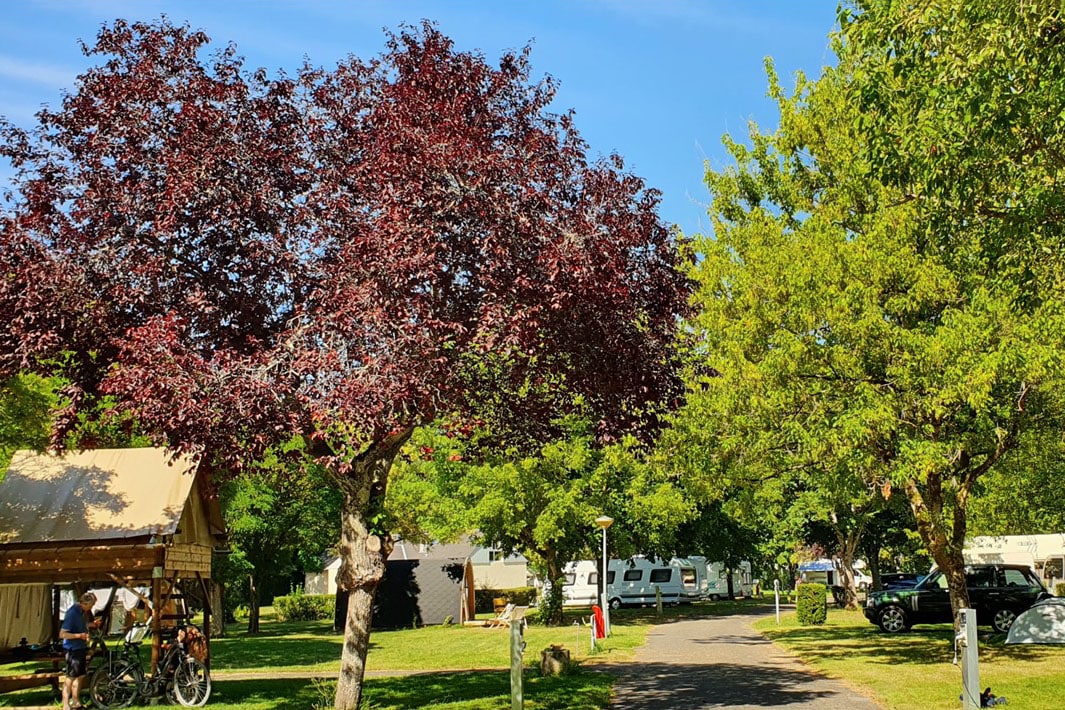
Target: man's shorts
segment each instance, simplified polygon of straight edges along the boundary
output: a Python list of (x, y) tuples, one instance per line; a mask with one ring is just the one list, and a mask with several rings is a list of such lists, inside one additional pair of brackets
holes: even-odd
[(77, 678), (85, 675), (87, 668), (86, 655), (87, 657), (87, 649), (68, 649), (66, 653), (66, 676), (70, 678)]

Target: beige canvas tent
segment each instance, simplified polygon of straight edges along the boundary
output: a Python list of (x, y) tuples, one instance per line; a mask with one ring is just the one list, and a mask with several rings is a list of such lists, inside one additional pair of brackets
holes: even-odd
[[(0, 649), (9, 648), (23, 638), (31, 642), (57, 638), (58, 590), (61, 586), (84, 589), (106, 581), (132, 589), (149, 587), (151, 608), (165, 610), (179, 595), (182, 581), (200, 585), (204, 592), (210, 576), (212, 550), (224, 542), (224, 527), (216, 498), (207, 496), (194, 459), (174, 456), (159, 448), (90, 450), (58, 456), (22, 451), (16, 453), (0, 486)], [(166, 613), (154, 613), (154, 659), (158, 651), (161, 626), (168, 621)]]

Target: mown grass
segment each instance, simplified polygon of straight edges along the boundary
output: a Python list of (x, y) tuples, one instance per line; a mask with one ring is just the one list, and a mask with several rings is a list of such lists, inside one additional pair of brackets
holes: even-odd
[[(366, 710), (397, 710), (420, 707), (468, 710), (510, 707), (510, 631), (506, 628), (437, 626), (372, 633), (364, 695)], [(219, 710), (305, 710), (316, 707), (331, 707), (343, 638), (332, 632), (330, 622), (278, 622), (271, 609), (264, 609), (260, 635), (250, 636), (233, 627), (226, 637), (212, 640), (212, 676), (214, 684), (210, 706)], [(613, 677), (593, 670), (596, 663), (627, 661), (644, 641), (651, 622), (647, 611), (618, 614), (611, 638), (601, 641), (596, 652), (591, 650), (589, 627), (581, 625), (579, 615), (568, 615), (566, 627), (528, 626), (525, 632), (525, 706), (534, 710), (552, 708), (581, 708), (589, 710), (608, 707)], [(560, 677), (539, 677), (540, 651), (553, 644), (565, 645), (579, 665), (575, 671)], [(54, 704), (51, 691), (36, 689), (0, 696), (0, 707)], [(377, 672), (406, 672), (398, 677), (373, 677)], [(323, 678), (292, 678), (288, 674), (319, 675)]]
[[(871, 695), (888, 708), (920, 708), (930, 710), (957, 710), (962, 689), (960, 667), (953, 664), (953, 631), (950, 625), (919, 626), (904, 634), (886, 634), (868, 622), (860, 612), (831, 609), (825, 626), (799, 626), (793, 613), (782, 614), (780, 626), (773, 617), (756, 622), (755, 628), (817, 669)], [(986, 633), (981, 629), (979, 667), (981, 687), (991, 687), (994, 694), (1006, 697), (1014, 710), (1045, 710), (1065, 705), (1065, 648), (1059, 646), (1003, 645), (1004, 636)]]

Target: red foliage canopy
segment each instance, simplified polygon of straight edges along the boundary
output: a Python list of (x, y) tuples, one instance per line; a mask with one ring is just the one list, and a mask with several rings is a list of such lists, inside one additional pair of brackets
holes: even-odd
[(399, 31), (376, 61), (349, 59), (330, 71), (305, 66), (294, 78), (247, 71), (231, 46), (205, 61), (206, 35), (168, 24), (117, 23), (103, 29), (88, 53), (105, 59), (81, 77), (57, 110), (44, 109), (31, 133), (2, 123), (0, 149), (16, 168), (15, 192), (0, 220), (0, 306), (11, 325), (0, 336), (0, 370), (40, 369), (62, 352), (85, 393), (111, 392), (171, 444), (255, 456), (262, 447), (299, 433), (327, 444), (355, 440), (363, 447), (443, 413), (467, 411), (480, 394), (470, 388), (487, 361), (511, 383), (546, 377), (583, 396), (606, 422), (622, 422), (645, 406), (675, 395), (670, 345), (687, 293), (675, 242), (656, 214), (658, 194), (625, 170), (619, 157), (591, 162), (569, 115), (549, 114), (553, 83), (530, 83), (527, 49), (490, 66), (480, 54), (458, 52), (431, 24)]

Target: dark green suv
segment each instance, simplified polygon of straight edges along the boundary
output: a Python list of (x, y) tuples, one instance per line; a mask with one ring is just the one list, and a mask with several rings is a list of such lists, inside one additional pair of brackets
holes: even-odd
[[(1038, 576), (1028, 566), (1004, 564), (976, 564), (965, 567), (970, 604), (977, 612), (978, 623), (992, 626), (998, 632), (1005, 633), (1018, 615), (1040, 599), (1049, 596)], [(952, 623), (952, 612), (946, 577), (936, 569), (913, 588), (893, 589), (869, 593), (864, 610), (865, 616), (884, 631), (894, 633), (908, 630), (914, 623)]]

